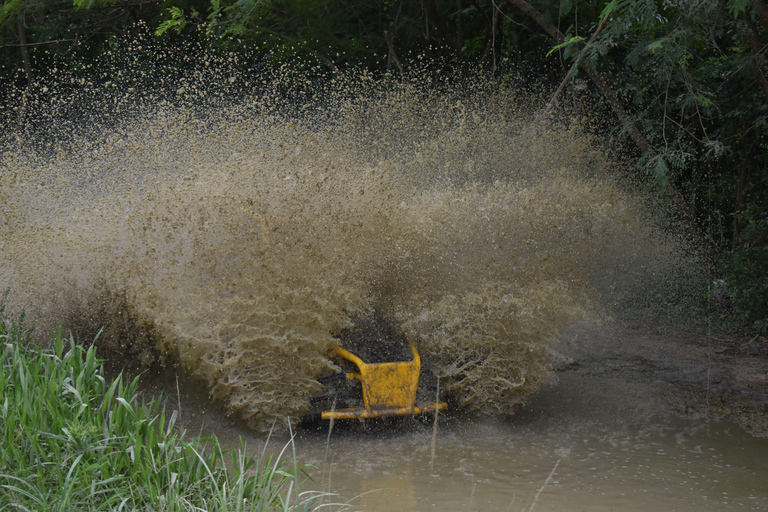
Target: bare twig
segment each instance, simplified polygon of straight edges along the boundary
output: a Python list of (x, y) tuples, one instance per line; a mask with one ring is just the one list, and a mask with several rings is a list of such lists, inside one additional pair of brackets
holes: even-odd
[(440, 384), (438, 375), (437, 380), (437, 385), (434, 415), (435, 413), (433, 428), (433, 432), (431, 444), (431, 449), (430, 470), (433, 471), (436, 451), (436, 440), (438, 428), (439, 396)]
[(390, 56), (397, 66), (401, 76), (404, 75), (404, 70), (391, 42), (388, 31), (384, 31), (383, 33), (387, 45), (389, 49)]
[(551, 481), (554, 474), (561, 460), (559, 458), (549, 475), (544, 483), (535, 496), (531, 505), (528, 512), (533, 512), (534, 508), (537, 501), (544, 490)]
[(182, 411), (180, 394), (179, 379), (177, 374), (176, 376), (176, 380), (177, 402), (177, 406), (179, 414), (179, 424), (183, 423), (182, 422)]
[(27, 42), (22, 44), (23, 43), (7, 43), (0, 45), (0, 48), (7, 47), (30, 47), (43, 45), (63, 43), (66, 42), (72, 42), (77, 43), (80, 41), (77, 39), (59, 39), (55, 40), (51, 40), (31, 43)]

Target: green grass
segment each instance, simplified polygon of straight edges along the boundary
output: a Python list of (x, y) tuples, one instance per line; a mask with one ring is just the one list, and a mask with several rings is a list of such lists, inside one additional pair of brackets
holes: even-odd
[(295, 461), (288, 463), (283, 457), (290, 444), (275, 458), (263, 452), (255, 457), (246, 457), (244, 448), (226, 453), (215, 437), (187, 440), (175, 427), (176, 411), (168, 416), (156, 401), (142, 402), (138, 394), (138, 378), (128, 381), (121, 377), (109, 382), (105, 377), (94, 347), (86, 348), (56, 332), (48, 349), (42, 349), (31, 342), (21, 320), (12, 323), (6, 320), (0, 303), (0, 486), (0, 510), (59, 511), (135, 510), (150, 511), (300, 511), (328, 507), (328, 496), (298, 491), (304, 474)]

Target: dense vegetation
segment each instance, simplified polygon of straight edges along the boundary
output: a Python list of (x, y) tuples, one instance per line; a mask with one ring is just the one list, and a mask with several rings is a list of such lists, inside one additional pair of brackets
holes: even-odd
[(21, 321), (11, 323), (3, 317), (0, 303), (0, 395), (4, 397), (0, 417), (0, 509), (37, 510), (146, 510), (179, 511), (194, 510), (227, 511), (312, 510), (320, 504), (321, 494), (299, 492), (300, 470), (296, 466), (264, 456), (249, 459), (242, 451), (224, 453), (216, 438), (186, 440), (178, 427), (176, 410), (168, 416), (157, 401), (142, 402), (137, 392), (138, 377), (128, 382), (119, 377), (111, 382), (105, 379), (102, 364), (96, 359), (94, 346), (87, 349), (57, 332), (51, 340), (51, 348), (42, 349), (31, 343)]
[(117, 42), (150, 33), (158, 42), (175, 49), (193, 41), (224, 51), (247, 54), (239, 63), (248, 69), (273, 68), (298, 55), (329, 72), (360, 65), (373, 71), (406, 74), (414, 63), (463, 76), (478, 74), (516, 78), (554, 92), (551, 101), (593, 119), (608, 144), (621, 144), (644, 178), (665, 192), (693, 238), (712, 279), (723, 279), (730, 299), (721, 303), (738, 326), (768, 332), (768, 122), (768, 84), (765, 52), (768, 45), (768, 6), (764, 0), (564, 0), (423, 0), (419, 2), (392, 0), (5, 0), (0, 7), (0, 107), (10, 110), (25, 99), (19, 91), (32, 90), (55, 63), (68, 62), (84, 77), (104, 53), (125, 51)]

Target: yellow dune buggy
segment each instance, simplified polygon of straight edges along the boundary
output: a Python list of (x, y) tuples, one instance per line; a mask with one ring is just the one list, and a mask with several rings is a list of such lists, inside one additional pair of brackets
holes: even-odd
[(412, 341), (396, 334), (391, 329), (371, 328), (370, 324), (365, 328), (358, 328), (342, 337), (342, 341), (350, 350), (339, 347), (332, 350), (329, 355), (341, 368), (343, 372), (318, 379), (326, 387), (323, 395), (313, 399), (314, 403), (321, 406), (319, 416), (322, 420), (341, 419), (364, 419), (394, 416), (407, 416), (446, 410), (446, 402), (435, 402), (435, 394), (427, 384), (420, 387), (420, 378), (423, 378), (421, 358), (416, 347)]

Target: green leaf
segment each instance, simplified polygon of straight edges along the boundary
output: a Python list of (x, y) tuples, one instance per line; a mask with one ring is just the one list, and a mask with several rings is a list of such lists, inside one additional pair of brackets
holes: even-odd
[(187, 23), (183, 10), (175, 6), (169, 8), (168, 11), (171, 16), (170, 20), (163, 21), (155, 32), (155, 36), (159, 37), (169, 30), (179, 33), (183, 30)]
[(655, 51), (663, 47), (664, 45), (665, 39), (663, 38), (654, 41), (647, 45), (646, 50), (646, 51), (650, 51), (651, 53), (655, 53)]
[(560, 16), (563, 17), (567, 16), (571, 11), (573, 6), (573, 1), (571, 0), (561, 0), (560, 7)]
[(73, 0), (73, 6), (79, 9), (89, 9), (93, 7), (104, 7), (115, 4), (119, 0)]
[(125, 398), (121, 397), (117, 397), (116, 400), (120, 403), (132, 414), (134, 414), (134, 410), (130, 403)]
[(667, 187), (669, 169), (662, 155), (657, 155), (651, 160), (650, 165), (652, 176), (654, 181), (661, 190), (663, 190)]
[(710, 107), (714, 104), (713, 103), (710, 99), (705, 96), (700, 94), (696, 98), (700, 105), (704, 107)]
[(19, 13), (24, 12), (25, 6), (24, 2), (20, 0), (11, 0), (0, 5), (0, 23), (5, 24), (9, 22), (13, 24), (15, 21), (16, 17)]
[(548, 57), (553, 53), (572, 44), (585, 41), (585, 38), (581, 36), (577, 36), (571, 38), (567, 40), (561, 44), (555, 46), (545, 55)]
[(728, 8), (734, 18), (737, 18), (741, 13), (746, 11), (746, 9), (750, 4), (750, 0), (729, 0), (728, 4)]
[(618, 8), (620, 1), (621, 0), (612, 0), (611, 2), (607, 4), (605, 8), (602, 11), (600, 17), (603, 18)]
[(220, 2), (220, 0), (211, 0), (211, 5), (210, 9), (211, 13), (208, 17), (209, 21), (215, 19), (218, 15), (221, 9)]

